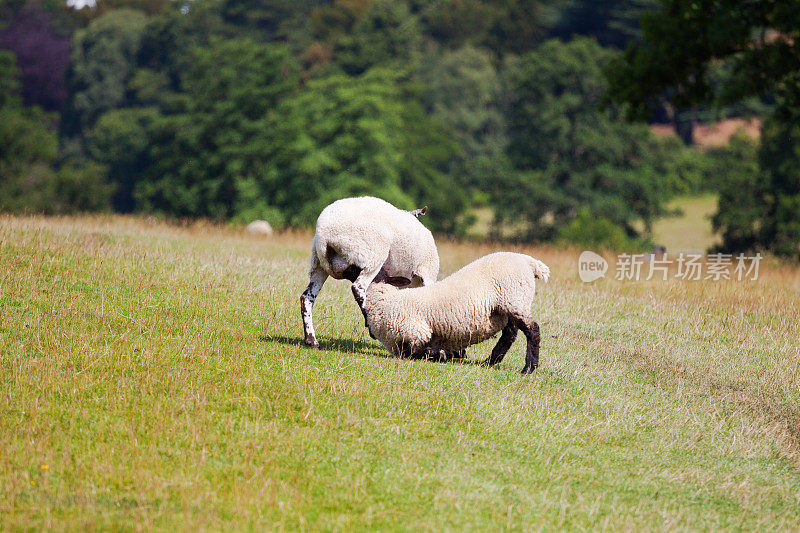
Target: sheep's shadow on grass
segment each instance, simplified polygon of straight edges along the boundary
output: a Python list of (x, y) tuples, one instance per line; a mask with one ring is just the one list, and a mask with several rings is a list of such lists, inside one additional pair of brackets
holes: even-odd
[[(321, 349), (325, 351), (338, 351), (347, 353), (407, 360), (424, 361), (432, 363), (468, 365), (482, 366), (484, 361), (468, 359), (466, 355), (462, 357), (450, 357), (446, 359), (426, 358), (421, 356), (403, 357), (397, 357), (379, 346), (363, 339), (345, 338), (322, 336), (319, 340)], [(281, 335), (265, 336), (258, 337), (261, 342), (304, 347), (308, 347), (302, 337), (293, 337)]]
[[(320, 343), (320, 348), (324, 351), (338, 351), (348, 353), (368, 355), (384, 355), (384, 350), (380, 347), (362, 339), (342, 338), (323, 336), (318, 339)], [(275, 335), (271, 336), (263, 336), (259, 337), (260, 341), (264, 342), (304, 347), (309, 348), (302, 337), (292, 337), (281, 335)]]

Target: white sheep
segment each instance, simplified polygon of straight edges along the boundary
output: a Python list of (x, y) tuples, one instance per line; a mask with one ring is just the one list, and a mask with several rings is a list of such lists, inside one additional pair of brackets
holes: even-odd
[(413, 286), (430, 285), (436, 281), (439, 270), (439, 257), (431, 232), (418, 221), (417, 217), (425, 213), (427, 206), (410, 212), (399, 209), (387, 202), (373, 197), (359, 197), (339, 200), (326, 207), (318, 218), (312, 245), (309, 273), (310, 282), (301, 296), (301, 310), (306, 344), (319, 348), (312, 321), (312, 312), (314, 301), (328, 276), (338, 279), (347, 279), (353, 283), (352, 289), (355, 299), (362, 311), (367, 288), (378, 274), (399, 286)]
[(432, 285), (400, 291), (390, 283), (376, 281), (368, 289), (364, 308), (371, 333), (394, 355), (418, 357), (425, 355), (460, 352), (470, 345), (484, 341), (502, 330), (502, 335), (485, 364), (494, 365), (501, 361), (516, 338), (517, 330), (521, 328), (527, 339), (526, 361), (522, 373), (531, 373), (538, 365), (540, 335), (538, 326), (530, 313), (535, 290), (535, 279), (549, 280), (550, 269), (543, 263), (525, 254), (502, 252), (488, 255), (473, 262), (446, 278)]

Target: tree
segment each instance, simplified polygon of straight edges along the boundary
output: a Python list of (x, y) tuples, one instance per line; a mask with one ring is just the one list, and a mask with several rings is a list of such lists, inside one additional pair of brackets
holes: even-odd
[(338, 36), (333, 49), (335, 62), (348, 75), (359, 75), (375, 65), (386, 67), (392, 64), (406, 67), (414, 51), (420, 46), (421, 30), (415, 17), (410, 14), (406, 3), (392, 0), (375, 0), (358, 17), (349, 31)]
[(647, 11), (654, 10), (659, 7), (659, 0), (607, 0), (603, 2), (598, 2), (591, 0), (570, 0), (560, 10), (558, 20), (551, 34), (556, 37), (567, 38), (580, 35), (594, 37), (601, 46), (612, 46), (623, 50), (630, 40), (639, 40), (641, 36), (640, 18)]
[(0, 87), (0, 114), (3, 118), (0, 122), (0, 211), (27, 213), (65, 213), (80, 210), (96, 210), (107, 208), (111, 189), (106, 182), (103, 169), (96, 165), (75, 166), (66, 164), (56, 171), (54, 167), (57, 154), (57, 136), (49, 127), (54, 118), (37, 107), (24, 107), (19, 92), (18, 71), (15, 66), (13, 54), (0, 50), (0, 79), (4, 82)]
[(247, 35), (258, 41), (267, 42), (279, 42), (304, 41), (308, 38), (307, 23), (312, 11), (313, 6), (320, 2), (314, 0), (223, 0), (220, 10), (223, 21), (235, 27), (238, 34), (245, 30)]
[[(797, 124), (800, 120), (800, 11), (795, 0), (739, 2), (732, 0), (663, 0), (662, 10), (644, 15), (642, 21), (643, 41), (629, 46), (624, 55), (610, 64), (607, 71), (610, 99), (630, 106), (630, 118), (647, 119), (656, 105), (666, 100), (683, 109), (698, 104), (726, 105), (767, 94), (777, 103), (764, 129), (759, 159), (760, 174), (764, 187), (753, 188), (756, 204), (766, 207), (753, 222), (754, 231), (743, 232), (726, 211), (739, 209), (737, 205), (727, 203), (732, 196), (721, 194), (717, 219), (727, 247), (733, 251), (758, 248), (770, 249), (782, 255), (800, 257), (800, 184), (792, 167), (797, 168), (798, 150)], [(726, 76), (714, 76), (723, 64)]]
[(509, 65), (506, 72), (510, 103), (506, 111), (510, 140), (507, 152), (514, 169), (497, 182), (495, 193), (496, 213), (499, 220), (522, 228), (521, 237), (550, 240), (584, 208), (595, 219), (604, 219), (623, 229), (629, 239), (648, 237), (653, 220), (664, 212), (662, 205), (678, 187), (665, 162), (669, 155), (669, 147), (654, 137), (646, 126), (626, 124), (613, 109), (604, 111), (598, 106), (606, 88), (601, 69), (612, 55), (591, 39), (581, 38), (567, 43), (552, 39)]
[(208, 46), (212, 39), (231, 39), (215, 3), (205, 2), (194, 2), (188, 13), (174, 10), (148, 20), (141, 37), (136, 57), (135, 70), (129, 84), (133, 99), (133, 104), (160, 105), (168, 107), (172, 92), (181, 91), (181, 84), (193, 67), (193, 54), (190, 52), (196, 48)]
[(541, 43), (546, 34), (546, 24), (543, 7), (545, 2), (538, 0), (447, 0), (438, 2), (432, 2), (421, 9), (421, 17), (427, 29), (427, 33), (443, 45), (454, 47), (458, 47), (468, 44), (485, 47), (492, 50), (499, 58), (509, 53), (518, 54), (531, 50)]
[(447, 172), (459, 185), (473, 194), (488, 189), (489, 183), (507, 168), (505, 152), (507, 141), (503, 114), (498, 104), (503, 88), (489, 53), (470, 46), (451, 51), (433, 45), (423, 57), (415, 75), (421, 86), (421, 100), (428, 114), (448, 128), (450, 137), (457, 143), (460, 149), (452, 157), (447, 167)]
[[(754, 189), (756, 201), (763, 202), (764, 214), (760, 221), (763, 225), (759, 240), (772, 251), (779, 255), (800, 259), (800, 124), (795, 121), (788, 121), (773, 117), (764, 124), (761, 148), (759, 154), (759, 162), (762, 173), (760, 177), (764, 179), (763, 190)], [(738, 209), (737, 203), (725, 204), (721, 202), (720, 209)]]
[(136, 184), (153, 163), (150, 154), (152, 140), (151, 129), (153, 125), (161, 116), (157, 109), (150, 107), (136, 107), (125, 109), (116, 109), (104, 113), (87, 133), (87, 152), (93, 159), (108, 167), (108, 180), (115, 185), (113, 204), (116, 211), (131, 212), (136, 206), (133, 194)]
[(69, 135), (85, 132), (93, 126), (98, 117), (107, 111), (118, 107), (124, 102), (128, 93), (128, 84), (134, 71), (136, 57), (146, 21), (145, 15), (138, 11), (121, 9), (106, 14), (92, 21), (88, 27), (75, 35), (73, 45), (73, 57), (69, 74), (70, 100), (64, 119), (64, 131)]
[(436, 124), (426, 117), (421, 107), (409, 97), (398, 74), (382, 69), (372, 69), (358, 78), (336, 75), (311, 81), (304, 90), (284, 102), (275, 115), (278, 149), (269, 166), (269, 180), (263, 182), (261, 196), (283, 212), (291, 224), (310, 225), (324, 206), (341, 197), (364, 195), (378, 196), (402, 208), (413, 209), (424, 203), (432, 206), (431, 218), (425, 221), (444, 231), (456, 231), (465, 205), (464, 195), (439, 169), (452, 153), (453, 148)]
[[(266, 204), (258, 194), (258, 184), (266, 178), (267, 163), (275, 149), (268, 118), (282, 100), (294, 89), (296, 83), (285, 48), (277, 45), (261, 44), (248, 40), (228, 40), (214, 39), (208, 47), (194, 47), (188, 51), (192, 67), (181, 76), (178, 92), (170, 96), (170, 106), (165, 106), (161, 117), (142, 110), (136, 112), (137, 120), (142, 121), (147, 137), (147, 170), (135, 186), (134, 195), (140, 209), (174, 215), (225, 219), (248, 211), (249, 215), (275, 214), (273, 210), (258, 211)], [(116, 121), (114, 129), (142, 152), (138, 130), (127, 126), (124, 117), (112, 117), (98, 124), (104, 126)], [(121, 166), (131, 164), (121, 152), (114, 164)]]
[(741, 134), (733, 137), (727, 147), (715, 148), (709, 151), (708, 155), (712, 162), (714, 175), (725, 177), (718, 185), (719, 205), (728, 207), (718, 210), (712, 218), (713, 230), (722, 234), (723, 246), (716, 251), (722, 252), (747, 250), (758, 239), (759, 229), (759, 221), (763, 219), (765, 214), (765, 205), (759, 201), (766, 187), (758, 171), (757, 144), (747, 137)]
[(12, 50), (17, 58), (21, 72), (22, 92), (23, 101), (26, 106), (38, 106), (48, 111), (60, 111), (67, 99), (66, 72), (70, 57), (69, 37), (58, 30), (51, 16), (34, 5), (28, 5), (10, 15), (6, 26), (0, 30), (0, 49)]

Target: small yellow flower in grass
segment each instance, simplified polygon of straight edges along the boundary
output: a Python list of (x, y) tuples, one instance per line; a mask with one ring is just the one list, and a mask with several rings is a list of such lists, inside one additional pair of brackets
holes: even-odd
[(45, 464), (42, 464), (41, 467), (42, 470), (46, 470), (49, 469), (49, 465)]

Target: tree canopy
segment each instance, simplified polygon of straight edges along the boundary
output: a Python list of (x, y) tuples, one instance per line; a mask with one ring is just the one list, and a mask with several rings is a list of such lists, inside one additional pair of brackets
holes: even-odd
[[(648, 236), (653, 220), (663, 212), (662, 201), (676, 191), (677, 186), (662, 157), (670, 148), (669, 142), (656, 139), (645, 125), (628, 125), (615, 111), (598, 107), (607, 89), (601, 70), (612, 56), (591, 39), (581, 38), (566, 43), (556, 40), (549, 41), (515, 61), (506, 72), (510, 95), (506, 117), (510, 137), (508, 156), (515, 170), (502, 180), (499, 195), (503, 207), (497, 214), (506, 220), (526, 221), (529, 237), (552, 238), (582, 210), (599, 219), (610, 221), (632, 239)], [(528, 201), (513, 201), (517, 194)]]
[[(759, 178), (736, 172), (723, 187), (715, 226), (723, 235), (725, 248), (736, 251), (758, 248), (770, 249), (784, 255), (800, 257), (800, 182), (798, 178), (798, 122), (800, 118), (800, 11), (795, 0), (744, 2), (730, 0), (664, 0), (661, 10), (645, 14), (642, 20), (643, 42), (630, 45), (622, 56), (612, 61), (608, 69), (611, 100), (628, 105), (630, 117), (646, 119), (660, 102), (667, 101), (684, 108), (699, 104), (723, 105), (742, 101), (749, 97), (767, 97), (774, 101), (774, 108), (764, 127), (759, 157)], [(754, 200), (741, 203), (742, 190), (748, 190)]]
[[(100, 0), (96, 8), (68, 9), (56, 0), (1, 0), (0, 47), (13, 55), (0, 55), (0, 104), (5, 113), (1, 204), (5, 210), (64, 211), (65, 201), (104, 208), (110, 204), (117, 211), (241, 221), (262, 217), (277, 225), (310, 226), (324, 205), (342, 196), (377, 195), (405, 208), (432, 207), (423, 223), (448, 235), (465, 235), (478, 214), (492, 212), (494, 237), (630, 248), (650, 247), (651, 227), (674, 195), (710, 191), (720, 194), (720, 211), (713, 221), (730, 249), (765, 248), (792, 255), (797, 239), (797, 138), (799, 14), (789, 0), (738, 2), (730, 0), (614, 0), (609, 2), (526, 0), (193, 0)], [(727, 147), (705, 151), (653, 135), (648, 126), (624, 120), (668, 116), (689, 141), (695, 120), (721, 113), (758, 114), (765, 120), (761, 145), (736, 141)], [(78, 197), (65, 183), (81, 183), (86, 195)]]

